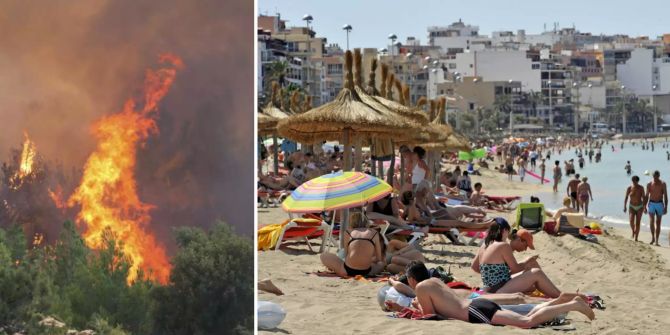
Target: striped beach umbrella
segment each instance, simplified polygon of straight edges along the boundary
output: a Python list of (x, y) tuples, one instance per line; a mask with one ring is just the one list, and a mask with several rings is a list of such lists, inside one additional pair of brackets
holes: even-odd
[(384, 181), (372, 176), (359, 172), (342, 172), (338, 172), (324, 175), (306, 182), (292, 192), (290, 196), (286, 198), (282, 204), (282, 208), (288, 212), (301, 213), (314, 213), (361, 206), (367, 203), (381, 199), (392, 191), (392, 187)]

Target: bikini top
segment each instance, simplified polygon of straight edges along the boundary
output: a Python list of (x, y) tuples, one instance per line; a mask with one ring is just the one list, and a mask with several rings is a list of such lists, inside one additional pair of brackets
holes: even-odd
[(371, 243), (373, 246), (374, 247), (376, 246), (374, 242), (374, 236), (375, 238), (378, 232), (375, 229), (375, 233), (370, 239), (362, 238), (356, 238), (350, 235), (349, 231), (346, 231), (349, 236), (350, 236), (350, 240), (347, 245), (348, 246), (353, 242), (359, 240), (367, 241)]

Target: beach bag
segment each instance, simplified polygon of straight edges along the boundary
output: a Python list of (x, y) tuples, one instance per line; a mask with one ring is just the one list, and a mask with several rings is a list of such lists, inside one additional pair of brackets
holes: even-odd
[(542, 230), (543, 228), (545, 216), (545, 212), (543, 204), (539, 203), (522, 203), (517, 207), (516, 216), (516, 220), (513, 226), (514, 229), (524, 229), (534, 231)]

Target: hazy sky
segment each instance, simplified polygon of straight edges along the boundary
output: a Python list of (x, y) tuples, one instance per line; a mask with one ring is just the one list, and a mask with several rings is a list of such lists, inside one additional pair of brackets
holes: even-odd
[(305, 24), (301, 19), (304, 14), (309, 13), (314, 17), (313, 26), (318, 35), (328, 37), (328, 43), (337, 43), (344, 48), (346, 44), (346, 33), (341, 29), (344, 24), (352, 24), (353, 30), (350, 35), (350, 47), (382, 47), (387, 45), (389, 33), (395, 33), (403, 43), (407, 36), (414, 36), (426, 44), (427, 26), (438, 25), (447, 25), (461, 18), (466, 24), (479, 25), (481, 34), (490, 35), (492, 31), (525, 29), (527, 33), (540, 33), (545, 22), (549, 30), (556, 21), (563, 27), (570, 27), (574, 24), (579, 31), (585, 32), (610, 34), (621, 33), (633, 36), (646, 35), (653, 38), (664, 33), (670, 33), (669, 17), (670, 0), (641, 0), (637, 1), (605, 0), (563, 0), (550, 2), (531, 0), (497, 1), (475, 0), (462, 1), (416, 0), (411, 1), (387, 0), (355, 1), (351, 0), (327, 1), (295, 0), (258, 0), (258, 13), (271, 15), (279, 12), (291, 27)]

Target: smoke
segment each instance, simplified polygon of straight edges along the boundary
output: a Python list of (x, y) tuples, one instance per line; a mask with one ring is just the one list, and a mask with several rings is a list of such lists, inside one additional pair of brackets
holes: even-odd
[(131, 1), (12, 1), (0, 3), (0, 142), (0, 157), (6, 157), (12, 148), (20, 146), (25, 129), (36, 143), (38, 152), (49, 160), (80, 169), (96, 144), (89, 128), (99, 118), (119, 111), (128, 97), (138, 94), (146, 69), (155, 66), (158, 54), (169, 51), (184, 59), (185, 68), (177, 76), (176, 82), (159, 107), (159, 134), (153, 135), (138, 153), (137, 182), (141, 201), (157, 206), (152, 213), (152, 228), (161, 240), (170, 245), (172, 227), (186, 225), (209, 226), (220, 218), (235, 226), (240, 233), (251, 234), (253, 226), (252, 188), (253, 160), (253, 2), (243, 0), (229, 1), (205, 0)]

